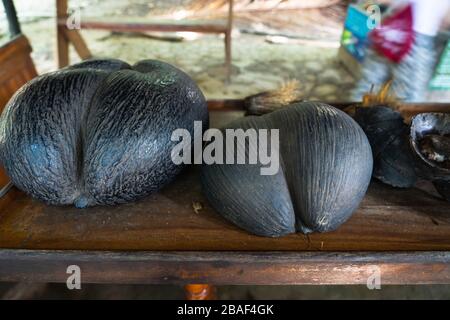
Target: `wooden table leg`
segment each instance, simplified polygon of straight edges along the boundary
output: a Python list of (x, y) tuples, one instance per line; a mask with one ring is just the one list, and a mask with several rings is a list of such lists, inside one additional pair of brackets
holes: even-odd
[(56, 52), (57, 62), (58, 68), (63, 68), (69, 64), (69, 39), (66, 37), (64, 28), (66, 27), (59, 24), (60, 19), (67, 19), (67, 11), (68, 7), (67, 4), (67, 0), (56, 0), (56, 19), (57, 37)]
[(215, 288), (214, 286), (205, 284), (189, 284), (184, 287), (186, 295), (186, 299), (189, 300), (212, 300), (216, 299)]

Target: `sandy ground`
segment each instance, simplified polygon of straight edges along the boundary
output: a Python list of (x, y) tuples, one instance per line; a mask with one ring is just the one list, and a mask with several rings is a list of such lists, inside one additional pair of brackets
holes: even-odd
[[(348, 72), (340, 66), (336, 58), (336, 49), (309, 47), (298, 45), (275, 45), (264, 42), (260, 36), (241, 34), (233, 39), (232, 81), (229, 85), (225, 85), (224, 54), (224, 48), (223, 39), (219, 36), (205, 35), (194, 41), (172, 42), (149, 39), (138, 35), (117, 35), (106, 32), (96, 31), (81, 31), (95, 57), (114, 57), (133, 63), (142, 59), (158, 59), (174, 64), (189, 74), (198, 84), (207, 98), (241, 98), (262, 91), (276, 88), (284, 81), (291, 79), (299, 79), (306, 98), (328, 100), (345, 100), (348, 95), (348, 90), (353, 86), (354, 80)], [(24, 30), (31, 40), (34, 50), (33, 56), (40, 74), (55, 69), (55, 63), (53, 57), (54, 39), (53, 30), (48, 28), (49, 20), (42, 20), (30, 26), (25, 25)], [(44, 40), (34, 40), (33, 33), (37, 35), (44, 33), (48, 35)], [(76, 62), (80, 60), (72, 50), (71, 55), (71, 61)]]

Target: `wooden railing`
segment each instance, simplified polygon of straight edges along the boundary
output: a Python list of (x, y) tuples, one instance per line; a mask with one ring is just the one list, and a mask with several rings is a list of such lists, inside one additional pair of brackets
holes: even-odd
[[(229, 6), (227, 23), (223, 25), (213, 24), (190, 24), (160, 23), (135, 23), (90, 21), (82, 19), (79, 24), (80, 29), (96, 29), (120, 32), (148, 32), (152, 31), (165, 32), (187, 31), (191, 32), (224, 34), (226, 78), (229, 83), (231, 76), (231, 61), (232, 57), (231, 44), (231, 38), (233, 19), (233, 0), (229, 0)], [(69, 44), (72, 44), (79, 56), (83, 59), (90, 58), (92, 55), (78, 30), (71, 30), (67, 28), (68, 10), (67, 0), (56, 0), (57, 28), (57, 61), (59, 69), (69, 64)]]

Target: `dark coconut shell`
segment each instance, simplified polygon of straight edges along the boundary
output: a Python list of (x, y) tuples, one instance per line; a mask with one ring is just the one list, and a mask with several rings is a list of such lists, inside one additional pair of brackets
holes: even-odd
[[(450, 180), (450, 168), (447, 168), (437, 161), (432, 160), (425, 156), (421, 150), (420, 145), (421, 140), (428, 135), (434, 134), (433, 135), (445, 137), (446, 136), (450, 136), (450, 114), (438, 113), (425, 113), (414, 116), (412, 119), (410, 131), (410, 142), (415, 155), (419, 161), (422, 174), (424, 177), (433, 180), (437, 179), (440, 180)], [(450, 151), (443, 151), (446, 157), (450, 159)]]
[(171, 133), (178, 128), (186, 128), (193, 134), (194, 120), (201, 120), (207, 126), (208, 115), (205, 98), (189, 76), (169, 64), (152, 60), (141, 61), (132, 67), (119, 60), (98, 59), (87, 61), (58, 71), (37, 77), (21, 88), (8, 103), (0, 119), (0, 159), (12, 181), (16, 186), (35, 197), (51, 204), (60, 205), (74, 204), (79, 207), (129, 202), (156, 191), (173, 179), (183, 168), (172, 163), (171, 156), (172, 147), (178, 143), (171, 141)]
[[(369, 143), (363, 131), (352, 118), (343, 112), (327, 104), (304, 102), (295, 104), (269, 114), (258, 117), (253, 116), (242, 118), (230, 124), (225, 128), (279, 129), (280, 155), (280, 167), (276, 175), (260, 175), (260, 168), (264, 166), (259, 162), (255, 164), (222, 164), (202, 165), (202, 181), (204, 193), (214, 208), (223, 216), (240, 227), (254, 234), (273, 237), (282, 236), (296, 231), (304, 233), (332, 231), (347, 220), (358, 206), (366, 191), (370, 181), (372, 170), (372, 155)], [(248, 150), (237, 141), (234, 150)]]
[(417, 178), (414, 158), (408, 141), (409, 129), (400, 113), (386, 106), (375, 106), (373, 107), (361, 107), (356, 109), (354, 118), (364, 131), (368, 137), (373, 153), (374, 165), (373, 176), (385, 183), (395, 187), (411, 187), (416, 183)]
[[(415, 116), (412, 120), (410, 132), (410, 142), (415, 155), (419, 163), (420, 172), (422, 177), (431, 180), (439, 193), (448, 201), (450, 201), (450, 168), (448, 168), (450, 156), (449, 144), (450, 138), (450, 115), (442, 113), (424, 113)], [(423, 151), (424, 147), (422, 143), (424, 138), (432, 136), (444, 138), (446, 141), (440, 145), (435, 143), (433, 151), (448, 160), (440, 162), (433, 160), (426, 156)]]

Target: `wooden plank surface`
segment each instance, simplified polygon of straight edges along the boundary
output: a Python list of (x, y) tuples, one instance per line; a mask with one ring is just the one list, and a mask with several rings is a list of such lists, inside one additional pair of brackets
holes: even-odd
[[(308, 235), (296, 234), (276, 239), (253, 236), (226, 221), (211, 208), (202, 194), (199, 182), (199, 167), (193, 167), (185, 171), (170, 185), (157, 193), (137, 202), (113, 207), (98, 207), (85, 209), (49, 206), (31, 198), (14, 188), (0, 201), (0, 248), (31, 249), (110, 250), (245, 251), (264, 251), (271, 250), (294, 251), (367, 251), (450, 250), (450, 204), (433, 195), (429, 188), (407, 190), (395, 189), (374, 181), (360, 207), (351, 219), (334, 232)], [(211, 113), (211, 126), (220, 126), (234, 118), (242, 116), (242, 111), (227, 112), (216, 111)], [(193, 208), (193, 202), (201, 202), (204, 208), (196, 213)]]
[(220, 284), (290, 284), (359, 284), (366, 285), (369, 278), (379, 274), (381, 286), (391, 284), (450, 284), (450, 252), (441, 252), (341, 253), (309, 252), (136, 252), (106, 252), (15, 250), (0, 250), (0, 281), (47, 282), (66, 282), (68, 276), (66, 272), (68, 265), (76, 265), (80, 267), (82, 283), (119, 283), (180, 284), (197, 283)]
[[(374, 182), (361, 206), (349, 221), (334, 232), (306, 236), (298, 234), (276, 239), (253, 236), (227, 222), (210, 207), (201, 193), (197, 172), (193, 170), (183, 173), (178, 180), (160, 192), (136, 203), (110, 207), (100, 207), (80, 210), (73, 207), (59, 207), (47, 206), (14, 189), (2, 201), (0, 207), (0, 248), (52, 249), (119, 250), (319, 250), (325, 251), (402, 250), (450, 250), (450, 229), (449, 204), (419, 190), (395, 190)], [(195, 213), (192, 207), (192, 202), (201, 202), (204, 207), (199, 213)]]

